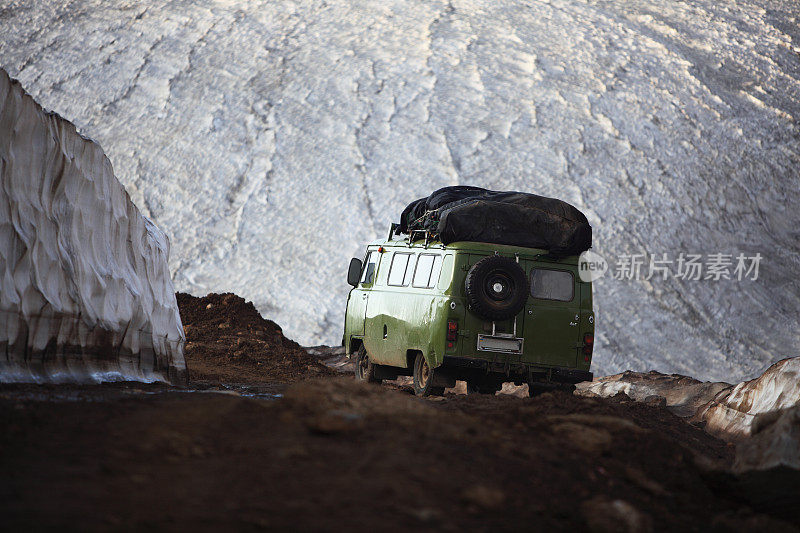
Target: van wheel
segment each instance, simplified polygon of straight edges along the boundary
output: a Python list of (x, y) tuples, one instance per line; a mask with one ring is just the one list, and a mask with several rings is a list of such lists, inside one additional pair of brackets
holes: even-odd
[(357, 381), (373, 383), (380, 383), (383, 381), (376, 377), (376, 369), (374, 364), (370, 360), (367, 352), (362, 343), (359, 349), (356, 357), (354, 370), (356, 379)]
[(530, 288), (527, 277), (523, 269), (512, 259), (501, 256), (489, 256), (480, 260), (468, 271), (465, 282), (465, 289), (468, 303), (473, 312), (479, 316), (489, 320), (502, 320), (509, 319), (517, 315), (523, 308), (528, 297)]
[(422, 353), (418, 353), (415, 360), (413, 371), (413, 385), (414, 393), (418, 396), (429, 396), (431, 395), (440, 396), (444, 394), (444, 387), (435, 387), (431, 384), (434, 382), (434, 369), (431, 369)]

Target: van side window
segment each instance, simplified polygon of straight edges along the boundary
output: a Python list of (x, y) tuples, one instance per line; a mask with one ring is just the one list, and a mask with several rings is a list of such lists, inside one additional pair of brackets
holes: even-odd
[(438, 289), (443, 290), (448, 289), (452, 281), (454, 258), (453, 254), (448, 253), (444, 257), (442, 262), (438, 279)]
[(530, 277), (531, 295), (535, 298), (562, 301), (572, 301), (574, 294), (574, 278), (572, 272), (547, 269), (533, 268)]
[(375, 273), (378, 254), (371, 250), (368, 254), (363, 271), (361, 281), (362, 284), (372, 284), (374, 280)]
[(421, 254), (418, 259), (413, 281), (412, 286), (422, 288), (431, 288), (436, 285), (441, 271), (442, 258), (440, 255), (426, 254)]
[(412, 254), (410, 253), (394, 253), (388, 277), (388, 285), (395, 286), (404, 286), (408, 285), (413, 267)]

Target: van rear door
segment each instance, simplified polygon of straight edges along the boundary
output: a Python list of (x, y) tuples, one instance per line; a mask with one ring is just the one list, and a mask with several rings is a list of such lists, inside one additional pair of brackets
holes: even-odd
[[(491, 337), (491, 336), (506, 337), (513, 339), (518, 338), (524, 338), (524, 320), (522, 316), (523, 310), (511, 319), (494, 321), (480, 317), (472, 312), (466, 313), (463, 325), (459, 325), (460, 330), (468, 332), (468, 336), (461, 344), (461, 351), (459, 355), (503, 362), (515, 363), (521, 360), (522, 354), (509, 353), (502, 351), (493, 351), (489, 349), (478, 349), (479, 335)], [(461, 267), (464, 272), (468, 272), (477, 263), (492, 254), (480, 254), (470, 253), (469, 255), (463, 254), (467, 259), (465, 264)], [(463, 283), (459, 288), (461, 297), (465, 295)], [(515, 258), (506, 254), (500, 254), (513, 259)], [(525, 271), (524, 265), (520, 264)]]
[(577, 268), (570, 265), (542, 263), (525, 260), (525, 269), (529, 277), (531, 294), (525, 309), (525, 342), (523, 360), (528, 362), (565, 367), (576, 367), (579, 349), (580, 331), (580, 294), (577, 288)]

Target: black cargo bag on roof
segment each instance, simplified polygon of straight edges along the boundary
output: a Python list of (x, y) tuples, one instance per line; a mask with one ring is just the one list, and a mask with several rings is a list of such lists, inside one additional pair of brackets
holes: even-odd
[(555, 256), (577, 255), (591, 247), (591, 228), (584, 214), (573, 206), (560, 200), (522, 192), (498, 192), (470, 186), (454, 186), (439, 189), (427, 197), (414, 201), (403, 211), (398, 231), (407, 234), (414, 230), (426, 230), (434, 234), (445, 244), (460, 241), (482, 242), (545, 249)]

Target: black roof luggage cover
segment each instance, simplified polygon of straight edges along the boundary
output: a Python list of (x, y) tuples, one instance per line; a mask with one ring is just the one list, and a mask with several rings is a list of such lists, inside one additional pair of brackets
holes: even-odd
[(527, 193), (493, 191), (471, 186), (453, 186), (439, 189), (427, 197), (412, 202), (403, 211), (398, 231), (407, 234), (414, 230), (426, 230), (436, 235), (445, 244), (460, 241), (483, 242), (544, 249), (554, 256), (577, 255), (591, 247), (591, 228), (585, 215), (572, 205), (560, 200)]

